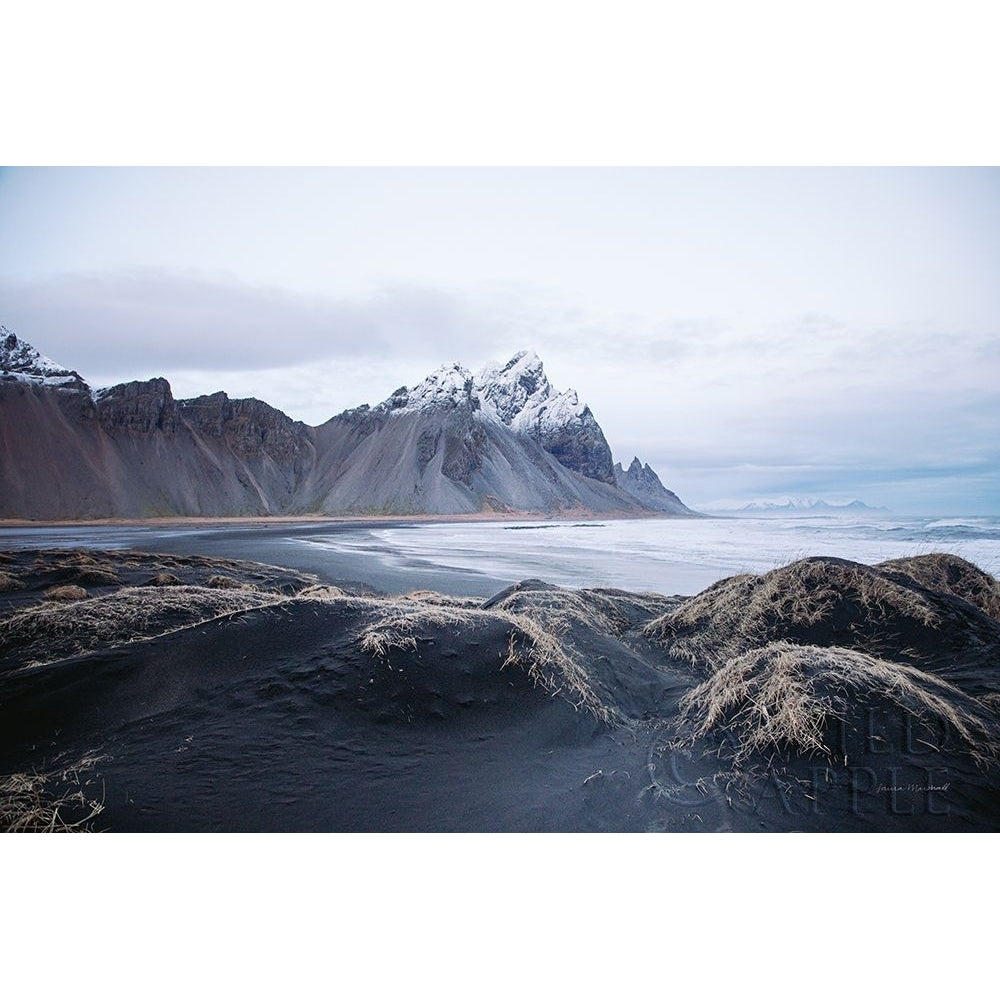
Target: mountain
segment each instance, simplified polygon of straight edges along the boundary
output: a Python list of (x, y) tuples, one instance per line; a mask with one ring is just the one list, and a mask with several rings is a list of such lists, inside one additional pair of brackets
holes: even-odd
[(856, 499), (845, 503), (830, 502), (820, 499), (816, 500), (804, 499), (791, 499), (783, 501), (754, 501), (743, 506), (740, 510), (746, 512), (777, 512), (820, 513), (839, 512), (843, 513), (862, 512), (885, 512), (889, 508), (881, 507), (872, 507)]
[(815, 514), (888, 513), (888, 507), (872, 507), (857, 499), (847, 502), (829, 501), (822, 499), (795, 497), (782, 497), (777, 499), (760, 499), (741, 504), (737, 501), (721, 501), (704, 505), (706, 510), (736, 514), (760, 515)]
[[(608, 444), (587, 408), (564, 406), (565, 422), (560, 426), (540, 396), (548, 385), (538, 361), (535, 371), (541, 375), (529, 393), (519, 377), (509, 378), (513, 368), (501, 369), (499, 377), (492, 377), (487, 369), (475, 376), (461, 365), (444, 365), (412, 389), (401, 387), (382, 403), (344, 412), (316, 429), (317, 465), (311, 487), (313, 508), (318, 510), (465, 513), (483, 511), (643, 511), (648, 509), (610, 483), (581, 473)], [(510, 362), (515, 366), (528, 355), (520, 355)]]
[(28, 343), (18, 339), (15, 334), (4, 326), (0, 326), (0, 379), (50, 387), (84, 390), (86, 385), (78, 373), (64, 368), (38, 351)]
[(620, 463), (614, 464), (614, 473), (616, 484), (623, 490), (636, 498), (646, 506), (652, 509), (670, 513), (683, 514), (692, 513), (673, 492), (664, 487), (655, 471), (648, 464), (644, 464), (635, 456), (628, 469), (624, 470)]
[(611, 451), (601, 429), (588, 406), (580, 404), (575, 390), (559, 393), (554, 390), (543, 371), (542, 363), (534, 352), (518, 352), (504, 367), (486, 367), (475, 377), (474, 386), (484, 411), (495, 416), (512, 429), (533, 439), (565, 466), (589, 478), (612, 485), (616, 483)]
[(490, 366), (475, 374), (458, 365), (444, 365), (413, 388), (400, 388), (380, 404), (344, 411), (318, 427), (306, 426), (258, 399), (231, 399), (223, 392), (186, 400), (174, 400), (168, 381), (158, 378), (93, 391), (78, 373), (63, 368), (0, 326), (0, 517), (47, 519), (168, 516), (220, 516), (286, 514), (519, 512), (549, 514), (585, 512), (642, 514), (650, 511), (693, 514), (644, 466), (639, 477), (619, 479), (605, 436), (589, 408), (572, 392), (556, 392), (535, 353), (521, 351), (503, 366)]

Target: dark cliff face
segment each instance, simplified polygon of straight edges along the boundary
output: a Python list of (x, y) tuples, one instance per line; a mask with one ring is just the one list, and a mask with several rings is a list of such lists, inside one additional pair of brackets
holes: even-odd
[(215, 438), (223, 438), (234, 452), (244, 458), (251, 458), (262, 452), (276, 459), (293, 459), (302, 455), (308, 448), (309, 430), (303, 423), (294, 421), (282, 412), (257, 399), (230, 399), (226, 393), (220, 392), (214, 394), (181, 401), (178, 405), (181, 417), (196, 431)]
[(460, 427), (444, 435), (444, 455), (442, 467), (442, 475), (467, 486), (471, 486), (473, 474), (482, 467), (483, 454), (487, 446), (487, 440), (485, 432), (481, 425), (470, 420)]
[(125, 383), (99, 392), (96, 406), (98, 418), (103, 429), (112, 434), (123, 431), (151, 434), (157, 432), (173, 434), (183, 425), (206, 439), (222, 439), (236, 455), (250, 459), (263, 453), (277, 459), (296, 458), (308, 448), (309, 430), (304, 424), (292, 420), (280, 411), (257, 399), (231, 399), (223, 392), (187, 400), (174, 401), (168, 381), (161, 377), (146, 381)]
[(536, 440), (564, 466), (592, 479), (615, 485), (614, 465), (611, 450), (601, 429), (589, 408), (585, 407), (583, 411), (568, 422), (559, 426), (539, 427), (535, 435)]
[(97, 412), (100, 425), (110, 433), (124, 430), (145, 433), (157, 431), (172, 433), (177, 429), (178, 408), (166, 379), (155, 378), (150, 380), (124, 383), (103, 391), (98, 395)]

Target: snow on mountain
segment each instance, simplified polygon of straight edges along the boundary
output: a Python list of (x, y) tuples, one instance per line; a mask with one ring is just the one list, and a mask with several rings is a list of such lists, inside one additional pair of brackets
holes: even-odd
[(762, 514), (801, 514), (884, 512), (888, 509), (884, 507), (872, 507), (857, 499), (849, 500), (832, 500), (803, 497), (784, 496), (773, 498), (760, 498), (749, 501), (729, 500), (721, 500), (702, 504), (701, 509), (710, 511), (753, 515)]
[(462, 409), (477, 414), (477, 419), (502, 425), (534, 441), (566, 467), (587, 477), (615, 486), (612, 455), (603, 433), (587, 404), (581, 404), (575, 391), (558, 392), (548, 380), (541, 361), (533, 351), (519, 351), (505, 365), (488, 365), (474, 375), (459, 364), (443, 365), (412, 388), (402, 387), (371, 411), (376, 414)]
[(575, 390), (557, 392), (547, 378), (541, 361), (533, 351), (519, 351), (503, 366), (486, 366), (475, 377), (475, 389), (484, 412), (537, 442), (564, 465), (590, 478), (610, 484), (615, 484), (613, 463), (610, 449), (601, 429), (588, 406), (580, 403)]
[(803, 512), (826, 511), (858, 511), (882, 509), (870, 507), (858, 499), (843, 502), (829, 501), (822, 499), (791, 498), (777, 501), (754, 501), (745, 505), (740, 509), (748, 512), (761, 511), (782, 511)]
[(544, 371), (542, 363), (534, 351), (519, 351), (504, 365), (487, 365), (475, 375), (475, 387), (484, 404), (484, 410), (509, 426), (515, 423), (519, 417), (536, 412), (553, 394), (553, 390)]
[(589, 407), (580, 403), (576, 391), (571, 389), (560, 393), (556, 391), (547, 378), (541, 361), (534, 351), (519, 351), (503, 366), (487, 365), (475, 377), (474, 384), (484, 410), (515, 430), (533, 436), (546, 433), (583, 418)]
[(411, 389), (403, 387), (397, 390), (380, 406), (398, 412), (414, 412), (426, 409), (452, 409), (465, 403), (471, 403), (473, 380), (471, 373), (459, 364), (448, 364), (440, 367)]
[(87, 389), (86, 384), (78, 373), (67, 369), (41, 353), (31, 345), (19, 339), (14, 333), (4, 326), (0, 326), (0, 379), (43, 385), (51, 387), (79, 390)]
[(413, 387), (398, 389), (383, 405), (400, 412), (409, 412), (425, 408), (452, 407), (475, 400), (474, 407), (480, 409), (485, 417), (499, 421), (515, 431), (535, 436), (536, 431), (560, 427), (580, 417), (587, 408), (580, 404), (575, 390), (557, 393), (546, 376), (541, 360), (533, 351), (520, 351), (504, 365), (488, 365), (474, 375), (458, 363), (443, 365)]

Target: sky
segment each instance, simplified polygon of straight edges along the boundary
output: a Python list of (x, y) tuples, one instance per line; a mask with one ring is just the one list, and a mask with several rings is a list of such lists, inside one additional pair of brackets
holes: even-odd
[(574, 388), (592, 408), (618, 461), (640, 456), (690, 505), (707, 507), (787, 496), (855, 499), (903, 513), (1000, 514), (1000, 170), (993, 168), (308, 168), (19, 168), (0, 170), (0, 323), (96, 385), (164, 375), (179, 398), (225, 389), (231, 396), (255, 396), (312, 425), (346, 408), (378, 401), (452, 360), (474, 369), (528, 347), (537, 351), (557, 389)]

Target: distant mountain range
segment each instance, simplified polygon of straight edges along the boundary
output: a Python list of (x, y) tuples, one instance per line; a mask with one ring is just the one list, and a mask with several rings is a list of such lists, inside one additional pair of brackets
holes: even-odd
[(224, 392), (176, 401), (166, 380), (157, 378), (93, 390), (79, 374), (61, 366), (0, 326), (0, 516), (44, 519), (291, 514), (384, 514), (510, 512), (571, 515), (580, 512), (695, 515), (636, 457), (627, 470), (615, 463), (601, 427), (574, 391), (556, 392), (534, 352), (519, 352), (503, 366), (490, 366), (475, 374), (458, 365), (444, 365), (413, 388), (402, 387), (381, 403), (345, 411), (317, 427), (306, 426), (258, 399), (230, 399)]
[(732, 501), (723, 501), (705, 506), (715, 513), (728, 513), (760, 515), (797, 513), (802, 514), (845, 513), (887, 513), (888, 507), (872, 507), (857, 499), (847, 502), (832, 502), (821, 499), (797, 498), (782, 498), (775, 500), (755, 500), (741, 505)]

